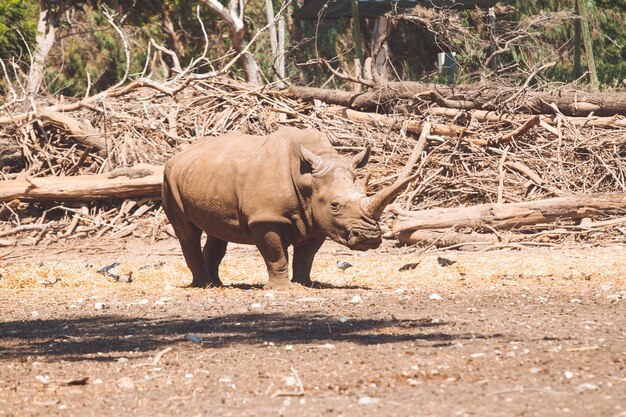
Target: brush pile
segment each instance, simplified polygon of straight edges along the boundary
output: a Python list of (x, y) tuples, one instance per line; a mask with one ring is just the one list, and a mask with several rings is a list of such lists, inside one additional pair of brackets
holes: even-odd
[[(340, 153), (354, 153), (368, 145), (374, 150), (369, 167), (371, 192), (411, 171), (420, 176), (395, 203), (395, 235), (408, 244), (424, 241), (431, 246), (496, 246), (504, 244), (554, 244), (567, 240), (594, 242), (624, 241), (626, 220), (618, 216), (626, 211), (626, 119), (622, 116), (565, 116), (556, 105), (552, 114), (513, 113), (512, 108), (463, 108), (457, 98), (437, 92), (387, 95), (379, 108), (351, 106), (355, 99), (340, 101), (294, 89), (279, 91), (264, 87), (257, 87), (222, 77), (201, 79), (195, 74), (162, 83), (142, 79), (75, 102), (42, 100), (6, 107), (0, 114), (0, 246), (44, 244), (48, 242), (92, 236), (120, 239), (131, 235), (152, 240), (166, 238), (171, 233), (158, 202), (159, 168), (170, 156), (198, 138), (236, 130), (252, 134), (267, 134), (282, 126), (313, 127), (325, 132)], [(490, 221), (421, 228), (437, 234), (419, 239), (409, 238), (417, 229), (403, 228), (402, 223), (411, 212), (439, 208), (454, 208), (486, 204), (526, 203), (559, 197), (572, 199), (573, 208), (505, 229), (515, 229), (515, 235), (505, 235)], [(129, 197), (103, 192), (101, 198), (77, 188), (75, 192), (38, 199), (34, 190), (46, 188), (51, 176), (73, 185), (72, 178), (96, 174), (97, 184), (116, 179), (132, 189), (133, 181), (155, 178), (150, 192)], [(612, 202), (576, 208), (576, 195), (608, 194)], [(514, 98), (502, 96), (499, 101), (523, 103), (518, 92)], [(490, 235), (487, 241), (475, 235), (486, 232)], [(450, 239), (464, 233), (472, 239)]]

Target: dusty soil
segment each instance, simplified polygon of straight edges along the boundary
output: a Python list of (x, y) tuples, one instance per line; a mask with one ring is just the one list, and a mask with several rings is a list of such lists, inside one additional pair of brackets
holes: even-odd
[[(324, 288), (271, 293), (258, 288), (266, 274), (255, 250), (235, 246), (226, 257), (223, 278), (230, 288), (199, 290), (184, 287), (190, 279), (174, 240), (155, 243), (79, 241), (74, 245), (4, 251), (0, 260), (0, 416), (50, 415), (233, 416), (296, 415), (301, 416), (409, 416), (626, 416), (626, 260), (623, 247), (542, 249), (480, 253), (449, 252), (420, 255), (405, 249), (384, 248), (359, 255), (328, 243), (314, 264), (314, 276)], [(133, 274), (133, 283), (121, 283), (94, 272), (115, 260)], [(415, 269), (399, 273), (398, 269), (408, 262), (420, 262)], [(355, 265), (342, 273), (335, 264), (343, 260)], [(456, 261), (453, 265), (439, 266), (437, 255)]]

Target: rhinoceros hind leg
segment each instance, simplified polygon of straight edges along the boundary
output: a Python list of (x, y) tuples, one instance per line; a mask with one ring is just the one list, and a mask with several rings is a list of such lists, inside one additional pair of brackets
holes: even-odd
[(251, 229), (251, 233), (254, 241), (265, 261), (269, 276), (269, 280), (264, 287), (266, 289), (285, 289), (293, 287), (295, 285), (289, 280), (287, 243), (279, 225), (268, 223), (254, 225)]
[(293, 267), (293, 277), (292, 282), (298, 283), (305, 286), (310, 287), (313, 285), (310, 276), (313, 261), (316, 254), (325, 241), (325, 236), (318, 236), (303, 245), (298, 246), (294, 246)]
[(184, 231), (175, 228), (176, 233), (179, 240), (184, 257), (193, 277), (191, 287), (207, 288), (211, 283), (206, 265), (202, 255), (200, 238), (202, 231), (193, 226), (188, 231), (186, 227)]
[(219, 277), (219, 266), (225, 255), (228, 242), (208, 236), (203, 250), (203, 256), (208, 272), (210, 280), (210, 287), (219, 287), (223, 285)]

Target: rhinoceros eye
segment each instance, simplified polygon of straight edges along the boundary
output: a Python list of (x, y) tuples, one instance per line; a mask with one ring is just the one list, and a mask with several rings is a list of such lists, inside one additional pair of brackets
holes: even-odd
[(342, 207), (340, 202), (336, 201), (332, 201), (330, 204), (331, 210), (332, 212), (336, 213), (340, 211), (341, 207)]

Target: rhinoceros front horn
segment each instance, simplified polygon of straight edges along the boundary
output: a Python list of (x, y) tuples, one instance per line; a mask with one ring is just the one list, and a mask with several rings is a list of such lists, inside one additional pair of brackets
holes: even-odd
[(412, 176), (404, 178), (400, 178), (393, 184), (379, 191), (374, 195), (363, 200), (363, 205), (366, 215), (371, 218), (376, 220), (380, 220), (384, 210), (402, 190), (410, 182), (418, 176), (416, 174)]

